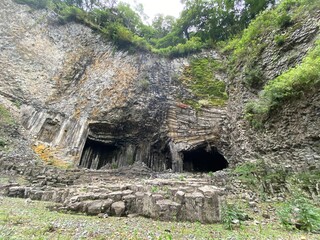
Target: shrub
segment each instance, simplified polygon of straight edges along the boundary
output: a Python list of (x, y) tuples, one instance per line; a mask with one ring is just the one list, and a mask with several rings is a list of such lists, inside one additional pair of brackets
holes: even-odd
[(234, 228), (234, 224), (237, 222), (241, 225), (242, 222), (246, 220), (248, 220), (248, 218), (247, 214), (245, 214), (243, 210), (236, 205), (227, 203), (226, 204), (222, 206), (221, 213), (221, 221), (226, 229), (231, 230)]
[(259, 95), (259, 99), (248, 103), (245, 110), (245, 117), (251, 124), (253, 126), (259, 123), (258, 125), (262, 125), (269, 115), (270, 112), (280, 106), (285, 101), (290, 99), (297, 98), (309, 91), (317, 91), (320, 84), (320, 41), (317, 41), (313, 50), (310, 51), (300, 65), (290, 69), (267, 84)]
[(320, 208), (314, 205), (310, 200), (305, 197), (301, 194), (295, 196), (288, 202), (283, 205), (278, 212), (278, 215), (280, 219), (281, 224), (288, 229), (297, 229), (305, 231), (320, 231)]
[(0, 147), (5, 147), (6, 145), (6, 141), (0, 138)]
[(270, 167), (264, 160), (259, 160), (255, 162), (246, 162), (237, 166), (233, 171), (237, 178), (250, 189), (255, 192), (261, 195), (262, 199), (267, 194), (273, 194), (277, 191), (281, 191), (280, 187), (281, 188), (286, 185), (288, 178), (291, 174), (290, 174), (280, 167)]
[(280, 47), (281, 46), (285, 43), (286, 39), (286, 36), (284, 35), (276, 35), (274, 38), (274, 40), (276, 44), (276, 45)]
[(320, 171), (319, 169), (316, 169), (305, 172), (301, 172), (294, 175), (290, 178), (290, 186), (294, 186), (298, 188), (314, 198), (318, 198), (316, 197), (320, 195), (319, 186), (318, 188), (320, 176)]
[(103, 32), (103, 33), (106, 38), (111, 40), (114, 44), (120, 48), (127, 48), (131, 46), (132, 46), (132, 42), (134, 37), (133, 33), (128, 29), (119, 23), (114, 23), (109, 25), (101, 31)]
[(84, 23), (86, 18), (86, 14), (82, 9), (78, 8), (79, 7), (65, 5), (61, 10), (59, 13), (59, 17), (61, 21), (62, 22), (64, 23), (73, 21), (76, 22)]
[(292, 21), (290, 16), (286, 13), (284, 13), (280, 15), (277, 19), (277, 23), (280, 28), (286, 28), (290, 26), (291, 24), (292, 26)]
[(258, 68), (246, 68), (245, 73), (244, 71), (245, 77), (245, 85), (250, 88), (255, 88), (255, 89), (259, 88), (263, 85), (264, 79), (264, 77), (262, 71)]
[(256, 129), (260, 129), (263, 128), (263, 125), (268, 116), (269, 108), (268, 98), (267, 100), (266, 98), (263, 102), (261, 98), (259, 101), (250, 101), (246, 104), (245, 109), (245, 119), (249, 122), (252, 127)]

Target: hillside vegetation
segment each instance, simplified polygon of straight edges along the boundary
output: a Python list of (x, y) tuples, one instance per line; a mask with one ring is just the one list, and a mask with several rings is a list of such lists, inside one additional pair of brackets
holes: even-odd
[(36, 9), (46, 8), (51, 10), (58, 14), (61, 23), (73, 21), (85, 24), (103, 35), (107, 40), (112, 41), (119, 49), (127, 49), (131, 51), (150, 51), (165, 56), (172, 57), (185, 56), (199, 51), (205, 47), (211, 47), (213, 43), (221, 40), (225, 40), (243, 30), (255, 16), (265, 9), (275, 4), (275, 0), (261, 0), (257, 1), (247, 0), (199, 0), (195, 1), (189, 0), (184, 1), (185, 7), (178, 20), (171, 16), (157, 15), (152, 21), (151, 25), (145, 24), (142, 18), (145, 16), (142, 5), (137, 5), (134, 11), (128, 4), (114, 0), (103, 1), (99, 0), (13, 0), (21, 4), (26, 4)]

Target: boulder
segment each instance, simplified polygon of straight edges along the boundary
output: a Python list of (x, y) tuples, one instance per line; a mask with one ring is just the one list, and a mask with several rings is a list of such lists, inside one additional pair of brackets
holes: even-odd
[(111, 206), (111, 211), (112, 215), (118, 216), (119, 217), (124, 215), (125, 213), (125, 203), (122, 201), (117, 201), (119, 202), (114, 202)]

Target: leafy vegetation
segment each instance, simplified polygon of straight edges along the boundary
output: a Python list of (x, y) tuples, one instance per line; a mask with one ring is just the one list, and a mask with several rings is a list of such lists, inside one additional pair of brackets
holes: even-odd
[(195, 58), (191, 61), (190, 66), (186, 67), (181, 77), (182, 82), (186, 84), (199, 99), (199, 100), (194, 106), (190, 100), (185, 103), (193, 105), (193, 107), (210, 106), (219, 106), (224, 105), (228, 97), (226, 91), (226, 87), (224, 82), (216, 79), (214, 74), (218, 72), (222, 67), (221, 63), (208, 57), (206, 58)]
[[(86, 25), (101, 33), (107, 40), (111, 41), (121, 49), (149, 51), (169, 57), (176, 57), (185, 56), (199, 51), (204, 47), (208, 46), (220, 40), (224, 40), (244, 29), (253, 18), (260, 12), (269, 6), (274, 4), (275, 0), (261, 0), (257, 1), (247, 0), (210, 0), (184, 1), (185, 7), (179, 19), (177, 20), (170, 16), (159, 15), (154, 18), (151, 25), (144, 24), (141, 17), (145, 16), (142, 5), (138, 5), (134, 11), (128, 4), (111, 0), (104, 1), (100, 0), (13, 0), (20, 4), (26, 4), (36, 9), (44, 8), (48, 8), (57, 13), (62, 23), (71, 21), (75, 21)], [(240, 3), (244, 5), (240, 9)]]
[(264, 161), (260, 160), (256, 162), (248, 162), (238, 165), (233, 171), (236, 177), (251, 190), (256, 192), (263, 200), (266, 196), (264, 195), (273, 194), (280, 191), (286, 191), (286, 185), (292, 175), (280, 167), (274, 168), (267, 165)]
[(235, 224), (235, 223), (239, 223), (240, 226), (242, 222), (246, 220), (248, 220), (248, 216), (245, 213), (240, 207), (235, 204), (228, 203), (223, 206), (222, 205), (221, 217), (221, 221), (226, 229), (231, 230), (233, 230), (236, 225)]
[(234, 39), (229, 41), (224, 47), (224, 51), (228, 52), (232, 52), (231, 57), (232, 55), (231, 62), (233, 66), (237, 65), (239, 63), (249, 64), (259, 56), (261, 52), (266, 46), (264, 41), (269, 33), (273, 32), (277, 32), (284, 29), (288, 27), (300, 18), (309, 11), (313, 11), (318, 8), (318, 2), (315, 0), (282, 0), (276, 8), (266, 11), (260, 13), (255, 19), (251, 21), (248, 27), (243, 32), (239, 37), (235, 37)]
[(232, 171), (235, 177), (248, 187), (247, 188), (252, 190), (260, 194), (261, 193), (272, 195), (278, 192), (292, 192), (297, 191), (294, 189), (299, 189), (304, 192), (304, 194), (316, 199), (320, 193), (318, 188), (320, 176), (320, 172), (318, 169), (310, 170), (302, 172), (295, 173), (287, 171), (280, 166), (270, 166), (264, 160), (259, 160), (255, 162), (247, 162), (237, 165)]
[[(281, 223), (286, 229), (291, 230), (299, 229), (305, 231), (320, 232), (320, 216), (319, 193), (317, 187), (319, 184), (319, 170), (311, 170), (306, 172), (294, 173), (288, 173), (281, 168), (268, 166), (264, 161), (258, 161), (254, 163), (249, 162), (238, 165), (233, 171), (237, 179), (239, 180), (254, 192), (260, 195), (261, 200), (264, 200), (264, 198), (281, 192), (287, 199), (284, 203), (279, 205), (277, 213)], [(227, 212), (226, 222), (228, 227), (232, 228), (231, 219), (236, 219), (235, 215), (237, 211), (230, 208)]]
[(291, 200), (285, 203), (278, 212), (279, 217), (281, 222), (287, 229), (292, 230), (297, 229), (307, 231), (320, 232), (320, 207), (318, 207), (314, 204), (307, 198), (303, 196), (303, 193), (298, 193), (293, 196)]
[[(144, 16), (142, 5), (138, 10), (134, 10), (127, 4), (111, 0), (105, 1), (91, 0), (14, 0), (19, 3), (27, 4), (34, 8), (48, 8), (57, 13), (62, 23), (71, 21), (75, 21), (86, 25), (97, 31), (109, 41), (113, 42), (118, 48), (133, 51), (150, 51), (156, 54), (172, 58), (191, 55), (198, 52), (204, 48), (209, 47), (221, 40), (229, 40), (224, 46), (224, 51), (230, 53), (229, 65), (233, 74), (239, 74), (238, 65), (244, 66), (244, 85), (253, 90), (261, 90), (266, 81), (262, 70), (257, 64), (262, 52), (266, 46), (265, 39), (272, 31), (275, 45), (280, 47), (286, 43), (287, 35), (283, 33), (288, 28), (293, 26), (310, 11), (316, 11), (318, 7), (318, 0), (283, 0), (278, 4), (273, 0), (230, 0), (184, 0), (185, 7), (179, 19), (168, 16), (159, 15), (153, 20), (151, 25), (145, 24), (140, 16)], [(261, 128), (271, 112), (287, 100), (301, 96), (305, 91), (311, 91), (319, 86), (319, 42), (315, 49), (311, 51), (301, 65), (291, 69), (267, 84), (259, 95), (259, 99), (248, 103), (245, 112), (245, 117), (253, 127)], [(187, 84), (198, 99), (187, 99), (186, 103), (196, 108), (211, 105), (223, 105), (227, 99), (224, 83), (215, 79), (211, 71), (220, 68), (215, 61), (203, 58), (193, 60), (190, 67), (186, 68), (181, 79)]]

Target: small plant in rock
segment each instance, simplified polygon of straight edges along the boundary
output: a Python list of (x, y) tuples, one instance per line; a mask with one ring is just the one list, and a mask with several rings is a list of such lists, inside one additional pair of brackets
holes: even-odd
[(111, 166), (112, 169), (117, 169), (118, 167), (119, 166), (115, 163), (112, 163)]
[(245, 85), (250, 88), (255, 88), (255, 89), (259, 88), (263, 85), (264, 79), (264, 77), (262, 71), (258, 68), (250, 68), (250, 67), (245, 70)]
[(148, 90), (149, 86), (150, 86), (150, 82), (149, 82), (148, 78), (144, 78), (140, 80), (138, 84), (139, 84), (139, 88), (141, 91), (145, 91)]
[(154, 193), (155, 193), (159, 191), (159, 187), (157, 186), (152, 186), (151, 188), (151, 192)]
[(320, 233), (320, 208), (312, 203), (310, 200), (304, 197), (302, 193), (298, 195), (293, 196), (291, 200), (283, 205), (278, 212), (278, 215), (280, 219), (281, 224), (286, 228), (291, 230), (296, 229), (311, 232), (316, 232)]
[(236, 174), (238, 179), (245, 184), (250, 187), (251, 187), (255, 188), (258, 182), (257, 175), (256, 175), (258, 171), (258, 165), (257, 163), (247, 162), (239, 165), (233, 170), (234, 174)]
[(210, 171), (208, 174), (208, 175), (211, 179), (214, 175), (214, 173)]
[(290, 26), (291, 24), (292, 26), (292, 20), (290, 16), (288, 14), (284, 13), (285, 14), (280, 15), (277, 20), (277, 23), (280, 28), (286, 28)]
[(280, 47), (283, 45), (284, 45), (284, 44), (286, 40), (286, 36), (284, 35), (276, 35), (274, 38), (274, 40), (277, 46)]
[(179, 175), (178, 179), (181, 181), (185, 181), (185, 176), (181, 175)]
[(222, 205), (221, 216), (221, 221), (226, 229), (231, 230), (233, 230), (235, 226), (240, 226), (243, 221), (248, 220), (248, 215), (244, 213), (244, 211), (236, 205), (228, 203), (223, 206)]
[(6, 141), (0, 138), (0, 148), (3, 147), (7, 146), (6, 145)]

